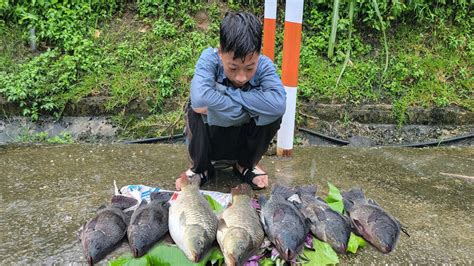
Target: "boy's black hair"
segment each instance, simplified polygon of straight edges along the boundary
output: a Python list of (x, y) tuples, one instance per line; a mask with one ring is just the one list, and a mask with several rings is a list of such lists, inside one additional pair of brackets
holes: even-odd
[(253, 14), (246, 12), (227, 12), (220, 26), (220, 48), (223, 53), (230, 52), (234, 52), (234, 59), (238, 58), (244, 60), (247, 55), (256, 52), (260, 54), (262, 42), (262, 25), (259, 19)]

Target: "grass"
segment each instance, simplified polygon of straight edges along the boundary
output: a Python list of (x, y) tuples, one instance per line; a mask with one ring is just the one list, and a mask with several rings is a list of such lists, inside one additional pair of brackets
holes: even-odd
[[(5, 97), (14, 96), (14, 100), (24, 105), (26, 115), (47, 113), (63, 107), (65, 103), (89, 96), (110, 96), (106, 107), (110, 110), (119, 110), (114, 120), (124, 129), (122, 133), (127, 136), (140, 137), (166, 135), (180, 132), (183, 126), (182, 107), (187, 98), (195, 63), (204, 47), (217, 47), (219, 23), (228, 6), (221, 4), (198, 5), (194, 10), (167, 10), (164, 15), (154, 14), (156, 7), (127, 5), (113, 17), (98, 26), (94, 34), (88, 37), (75, 53), (57, 55), (58, 51), (46, 52), (46, 48), (42, 46), (43, 57), (31, 54), (19, 27), (0, 24), (0, 32), (3, 36), (0, 45), (0, 74), (8, 74), (10, 78), (3, 82), (24, 81), (27, 87), (21, 82), (6, 90), (1, 87), (3, 80), (0, 76), (0, 94)], [(339, 19), (333, 59), (329, 60), (326, 56), (328, 42), (330, 37), (330, 14), (313, 10), (305, 18), (299, 75), (299, 100), (332, 103), (362, 104), (367, 103), (391, 103), (394, 107), (394, 115), (400, 124), (405, 123), (405, 110), (411, 106), (427, 107), (455, 105), (474, 111), (474, 87), (472, 59), (474, 55), (474, 44), (471, 25), (457, 26), (447, 22), (422, 25), (415, 23), (392, 23), (386, 32), (389, 55), (388, 66), (384, 76), (386, 49), (381, 32), (360, 27), (355, 20), (351, 39), (346, 38), (351, 22), (346, 18)], [(145, 101), (151, 111), (151, 116), (143, 119), (125, 115), (129, 104), (136, 100)], [(337, 82), (349, 45), (351, 54), (341, 79)], [(277, 52), (282, 50), (283, 29), (279, 27), (277, 35)], [(33, 94), (35, 101), (22, 99), (22, 94), (38, 90), (38, 94)], [(277, 67), (281, 65), (281, 52), (276, 54)], [(40, 88), (35, 87), (35, 82), (42, 82)], [(235, 4), (231, 4), (231, 8), (240, 8)], [(50, 68), (50, 73), (42, 74)]]

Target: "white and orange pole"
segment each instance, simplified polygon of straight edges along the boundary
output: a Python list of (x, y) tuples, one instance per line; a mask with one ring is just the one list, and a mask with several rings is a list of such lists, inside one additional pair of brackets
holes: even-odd
[(264, 30), (263, 39), (263, 54), (268, 57), (274, 62), (275, 45), (276, 27), (277, 5), (277, 0), (265, 0), (264, 13), (264, 19), (263, 32)]
[(295, 121), (297, 92), (298, 76), (302, 27), (303, 12), (304, 0), (286, 0), (285, 13), (284, 36), (283, 47), (282, 70), (282, 82), (286, 91), (287, 97), (286, 109), (277, 138), (277, 155), (287, 157), (292, 156)]

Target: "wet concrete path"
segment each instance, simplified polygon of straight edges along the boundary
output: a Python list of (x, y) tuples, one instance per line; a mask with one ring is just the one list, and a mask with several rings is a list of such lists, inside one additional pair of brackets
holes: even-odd
[[(324, 197), (327, 193), (327, 182), (331, 182), (343, 191), (357, 185), (362, 187), (368, 197), (373, 199), (408, 226), (411, 238), (401, 235), (397, 249), (386, 256), (369, 246), (355, 255), (340, 256), (341, 263), (450, 263), (471, 264), (474, 259), (474, 217), (473, 213), (474, 195), (474, 149), (470, 147), (417, 149), (401, 148), (356, 148), (306, 147), (296, 149), (294, 159), (264, 158), (263, 164), (271, 175), (271, 181), (294, 185), (312, 183), (320, 187), (318, 194)], [(18, 146), (0, 147), (0, 261), (6, 264), (59, 263), (84, 262), (81, 247), (76, 238), (76, 231), (85, 221), (93, 217), (96, 209), (108, 201), (113, 192), (113, 179), (120, 186), (131, 184), (142, 184), (170, 189), (174, 188), (174, 179), (187, 166), (185, 148), (181, 145), (115, 145)], [(230, 170), (222, 170), (204, 189), (228, 192), (231, 186), (239, 183), (231, 178)], [(115, 257), (126, 251), (124, 247), (111, 254), (108, 258)]]

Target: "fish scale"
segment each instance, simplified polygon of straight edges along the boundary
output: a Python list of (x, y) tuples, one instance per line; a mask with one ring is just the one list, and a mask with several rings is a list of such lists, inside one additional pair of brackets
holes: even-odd
[(243, 265), (248, 259), (252, 255), (256, 252), (263, 242), (264, 236), (264, 232), (259, 220), (259, 217), (256, 211), (251, 205), (251, 187), (245, 184), (242, 184), (237, 187), (232, 189), (232, 205), (223, 212), (218, 226), (217, 239), (223, 253), (226, 265), (232, 266), (235, 265)]
[(188, 259), (194, 262), (198, 262), (211, 246), (215, 239), (217, 231), (217, 217), (213, 212), (204, 196), (199, 193), (199, 186), (190, 179), (184, 175), (182, 182), (182, 190), (178, 197), (171, 205), (169, 212), (169, 231), (172, 238), (179, 248), (184, 252)]
[(366, 198), (364, 194), (360, 188), (352, 188), (351, 190), (341, 193), (344, 203), (344, 207), (355, 226), (355, 231), (380, 251), (384, 253), (388, 253), (394, 250), (397, 244), (402, 226), (398, 220), (389, 214), (371, 199)]
[(317, 188), (313, 185), (306, 185), (297, 188), (297, 193), (302, 203), (295, 202), (295, 204), (306, 218), (311, 222), (311, 231), (318, 239), (327, 243), (338, 253), (345, 253), (350, 235), (351, 231), (351, 226), (349, 221), (342, 215), (331, 209), (328, 204), (318, 197), (316, 195)]

